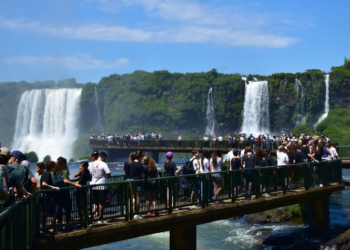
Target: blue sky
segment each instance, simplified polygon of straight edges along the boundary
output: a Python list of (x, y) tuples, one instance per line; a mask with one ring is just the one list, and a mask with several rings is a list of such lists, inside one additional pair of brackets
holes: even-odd
[(259, 74), (264, 75), (281, 72), (302, 72), (308, 69), (319, 69), (329, 73), (331, 67), (343, 64), (344, 57), (350, 58), (350, 31), (348, 18), (350, 7), (350, 1), (344, 0), (333, 1), (271, 0), (252, 1), (248, 0), (204, 0), (200, 1), (186, 0), (169, 1), (165, 0), (18, 0), (0, 2), (0, 82), (24, 80), (28, 82), (74, 78), (80, 83), (92, 82), (98, 83), (101, 78), (115, 73), (122, 74), (140, 70), (152, 72), (156, 70), (167, 70), (171, 72), (205, 72), (215, 68), (221, 73)]

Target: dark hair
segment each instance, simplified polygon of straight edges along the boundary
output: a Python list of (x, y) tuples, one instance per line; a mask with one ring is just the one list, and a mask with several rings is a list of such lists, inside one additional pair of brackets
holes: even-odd
[(45, 163), (43, 162), (39, 162), (35, 165), (38, 167), (43, 170), (45, 167)]
[(47, 161), (45, 164), (45, 169), (46, 171), (50, 171), (56, 167), (56, 163), (53, 161)]
[(213, 152), (212, 161), (214, 168), (217, 168), (218, 164), (217, 163), (217, 159), (218, 157), (222, 157), (222, 155), (221, 150), (216, 150)]
[(145, 156), (143, 157), (144, 165), (148, 165), (149, 169), (148, 167), (148, 172), (156, 172), (157, 170), (155, 162), (153, 159), (147, 156)]
[(210, 151), (209, 150), (205, 150), (205, 152), (204, 150), (202, 154), (201, 165), (203, 166), (201, 166), (203, 170), (204, 164), (203, 165), (204, 162), (204, 158), (208, 159), (209, 161), (210, 157)]
[(98, 154), (99, 157), (107, 158), (107, 154), (103, 151), (99, 152), (99, 156)]
[(89, 165), (87, 161), (84, 161), (79, 164), (82, 165), (84, 168), (88, 168)]
[(57, 158), (57, 163), (53, 171), (55, 176), (57, 172), (60, 172), (66, 169), (67, 169), (68, 173), (68, 175), (70, 174), (68, 169), (67, 162), (66, 158), (62, 157), (58, 157), (60, 158)]
[(95, 151), (95, 153), (94, 151), (91, 155), (91, 157), (95, 157), (93, 158), (97, 159), (99, 155), (99, 153)]

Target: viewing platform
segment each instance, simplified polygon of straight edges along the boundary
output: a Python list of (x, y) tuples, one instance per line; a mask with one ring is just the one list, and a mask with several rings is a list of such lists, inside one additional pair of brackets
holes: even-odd
[[(222, 179), (222, 189), (217, 200), (212, 200), (212, 175), (217, 173), (210, 173), (168, 177), (164, 177), (162, 172), (158, 178), (153, 179), (157, 184), (156, 199), (159, 216), (148, 215), (150, 210), (146, 205), (146, 198), (143, 191), (136, 192), (141, 198), (140, 208), (134, 211), (132, 201), (136, 198), (132, 188), (137, 184), (143, 186), (147, 181), (142, 180), (124, 181), (123, 176), (112, 176), (107, 183), (100, 185), (88, 185), (81, 188), (73, 187), (63, 188), (59, 191), (53, 190), (42, 190), (36, 193), (35, 198), (25, 202), (19, 201), (4, 210), (0, 215), (0, 229), (1, 249), (23, 249), (27, 247), (53, 250), (66, 248), (77, 249), (99, 245), (165, 231), (170, 231), (170, 237), (169, 241), (170, 249), (196, 249), (196, 225), (258, 212), (294, 204), (303, 204), (305, 219), (312, 228), (319, 230), (327, 229), (329, 225), (329, 197), (333, 192), (345, 189), (342, 180), (342, 164), (341, 160), (313, 163), (224, 171), (219, 173)], [(62, 225), (57, 225), (52, 209), (56, 196), (60, 191), (69, 194), (68, 201), (72, 206), (72, 210), (64, 212)], [(94, 195), (92, 189), (98, 187), (108, 193), (107, 200), (100, 200), (105, 206), (103, 222), (93, 212)], [(182, 184), (189, 178), (199, 184), (196, 198), (191, 203), (189, 199), (190, 187)], [(248, 174), (252, 176), (252, 188), (249, 194), (243, 182), (236, 182), (238, 177), (244, 180)], [(77, 198), (77, 189), (84, 198), (87, 204), (82, 206), (83, 199)], [(135, 214), (144, 217), (138, 220)], [(40, 219), (41, 214), (44, 219), (41, 224)], [(69, 221), (65, 218), (71, 214)]]

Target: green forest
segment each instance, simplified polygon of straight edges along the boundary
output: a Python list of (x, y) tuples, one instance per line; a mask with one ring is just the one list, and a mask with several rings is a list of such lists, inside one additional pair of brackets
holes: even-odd
[[(103, 78), (97, 83), (78, 83), (73, 79), (67, 79), (57, 82), (52, 81), (31, 83), (25, 82), (12, 82), (0, 83), (0, 104), (4, 112), (0, 113), (0, 141), (4, 144), (10, 144), (14, 134), (17, 106), (23, 92), (30, 89), (49, 88), (82, 88), (81, 100), (80, 137), (75, 143), (75, 155), (83, 155), (89, 152), (88, 139), (91, 134), (108, 133), (161, 132), (164, 139), (175, 139), (178, 134), (182, 135), (184, 139), (193, 139), (202, 138), (206, 124), (206, 105), (209, 87), (213, 88), (216, 130), (217, 134), (237, 133), (241, 130), (244, 100), (245, 84), (240, 74), (222, 74), (213, 69), (207, 72), (193, 73), (171, 73), (165, 70), (152, 72), (136, 71), (130, 74), (114, 74)], [(270, 129), (276, 133), (284, 132), (325, 134), (340, 144), (349, 144), (348, 136), (350, 128), (350, 115), (348, 109), (350, 102), (350, 60), (345, 57), (343, 65), (334, 67), (328, 73), (330, 77), (329, 97), (330, 103), (330, 111), (328, 117), (314, 129), (313, 125), (324, 112), (325, 98), (326, 91), (324, 81), (326, 72), (315, 69), (294, 73), (276, 73), (268, 76), (254, 75), (245, 76), (249, 80), (268, 80), (269, 96)], [(100, 112), (103, 131), (99, 131), (97, 115), (97, 107)], [(300, 115), (307, 122), (303, 125), (296, 126)], [(302, 89), (296, 87), (296, 80), (300, 81)], [(95, 90), (97, 93), (98, 105), (96, 106)]]

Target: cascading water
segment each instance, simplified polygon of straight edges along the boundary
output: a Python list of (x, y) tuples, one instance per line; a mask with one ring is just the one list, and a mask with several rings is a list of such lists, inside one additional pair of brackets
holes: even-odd
[(81, 89), (44, 89), (40, 90), (34, 90), (23, 92), (17, 111), (16, 126), (15, 130), (14, 141), (11, 150), (21, 150), (23, 153), (32, 151), (36, 152), (40, 162), (47, 155), (51, 155), (51, 159), (55, 159), (61, 156), (70, 159), (72, 156), (72, 150), (73, 142), (77, 139), (78, 133), (78, 120), (80, 116), (79, 104), (81, 93)]
[(95, 103), (97, 114), (97, 119), (98, 117), (97, 121), (98, 131), (101, 135), (103, 133), (103, 129), (101, 115), (99, 107), (98, 95), (96, 86), (94, 87)]
[(206, 128), (205, 135), (208, 135), (212, 137), (215, 137), (215, 121), (214, 112), (213, 101), (213, 97), (212, 88), (210, 88), (208, 92), (207, 105), (207, 109), (206, 114), (207, 124)]
[(320, 122), (321, 122), (328, 116), (329, 108), (329, 74), (326, 74), (325, 77), (325, 81), (324, 79), (325, 85), (325, 108), (324, 113), (318, 120), (314, 125), (315, 128)]
[(243, 115), (243, 119), (242, 132), (247, 133), (252, 133), (255, 135), (263, 133), (269, 133), (270, 128), (269, 107), (269, 102), (268, 81), (249, 81), (245, 86), (245, 94)]
[(306, 119), (304, 115), (303, 117), (303, 103), (300, 102), (299, 97), (300, 95), (303, 99), (304, 95), (303, 87), (299, 79), (296, 78), (295, 81), (295, 92), (296, 110), (296, 126), (299, 125), (304, 124), (306, 123)]

